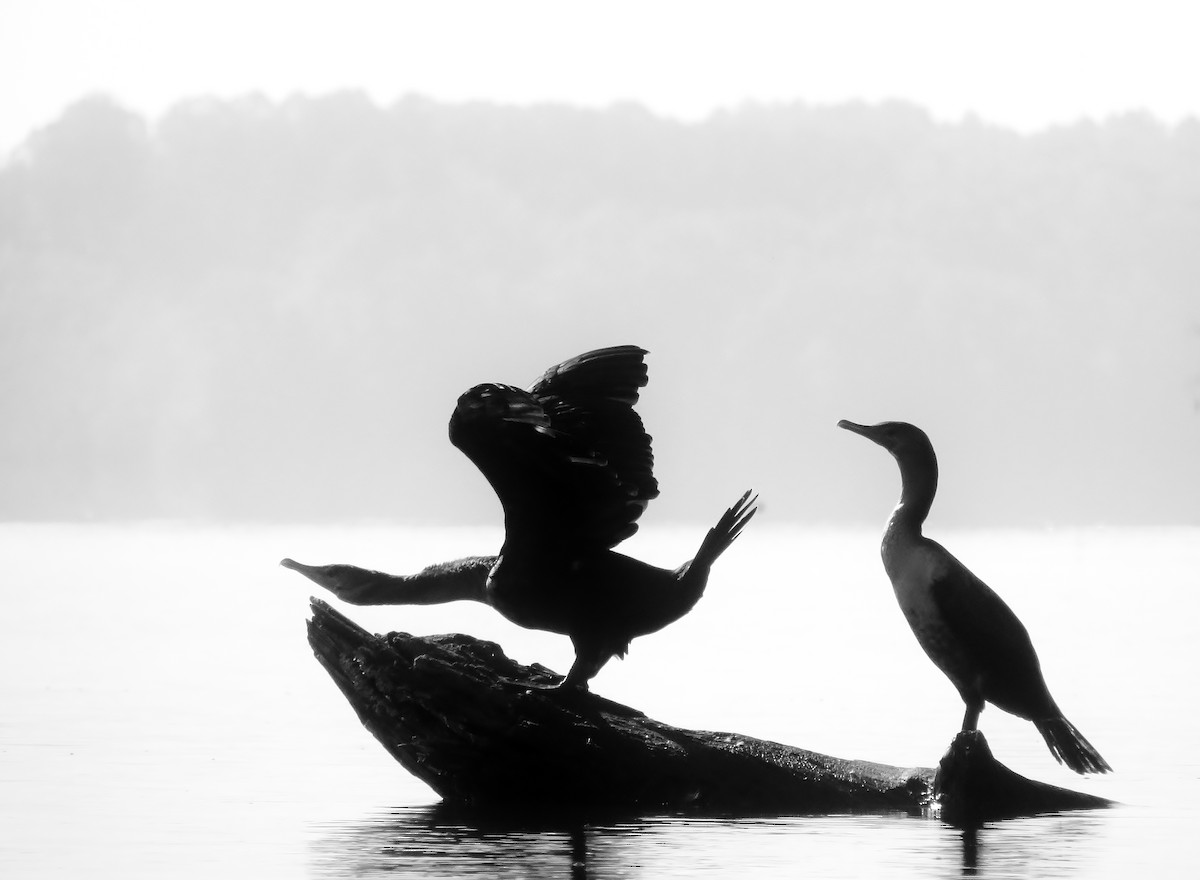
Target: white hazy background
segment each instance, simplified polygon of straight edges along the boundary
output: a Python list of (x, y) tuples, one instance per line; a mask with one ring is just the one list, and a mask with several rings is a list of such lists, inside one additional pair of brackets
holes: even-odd
[[(529, 382), (549, 365), (591, 347), (632, 342), (650, 349), (651, 382), (638, 406), (653, 437), (662, 493), (629, 551), (671, 565), (747, 486), (762, 492), (762, 514), (721, 564), (698, 610), (600, 673), (595, 689), (682, 725), (710, 726), (895, 763), (933, 763), (961, 715), (956, 696), (906, 632), (877, 559), (877, 532), (899, 489), (894, 462), (834, 423), (906, 418), (928, 429), (944, 475), (929, 529), (1004, 594), (1031, 627), (1058, 699), (1119, 770), (1113, 777), (1080, 781), (1054, 766), (1030, 726), (991, 710), (983, 719), (996, 752), (1021, 771), (1124, 800), (1128, 809), (1003, 824), (982, 832), (981, 876), (1123, 876), (1147, 866), (1164, 874), (1191, 860), (1197, 715), (1184, 698), (1195, 682), (1195, 539), (1200, 503), (1200, 58), (1192, 3), (735, 2), (73, 2), (0, 0), (0, 550), (10, 620), (0, 644), (0, 813), (14, 833), (0, 843), (0, 874), (73, 877), (102, 865), (125, 876), (344, 874), (346, 864), (396, 868), (392, 808), (433, 801), (362, 730), (303, 642), (306, 584), (273, 564), (282, 555), (400, 570), (496, 547), (501, 512), (485, 481), (445, 437), (455, 396), (478, 381)], [(960, 835), (936, 823), (834, 817), (814, 835), (675, 823), (657, 857), (682, 872), (779, 874), (822, 850), (839, 877), (958, 874)], [(368, 627), (463, 631), (499, 640), (522, 662), (570, 663), (566, 639), (517, 629), (480, 606), (352, 611)], [(594, 842), (618, 848), (610, 876), (628, 876), (621, 837), (598, 829)], [(481, 877), (511, 856), (491, 840), (477, 851)], [(462, 846), (417, 825), (411, 849)], [(462, 877), (451, 857), (418, 873)], [(560, 874), (570, 855), (546, 837)]]
[(692, 120), (748, 100), (833, 102), (906, 98), (951, 121), (969, 113), (1022, 131), (1142, 109), (1171, 124), (1196, 113), (1198, 64), (1193, 41), (1197, 14), (1188, 2), (987, 2), (852, 0), (835, 4), (762, 0), (742, 2), (485, 2), (394, 3), (381, 0), (294, 3), (227, 0), (199, 3), (114, 0), (102, 6), (82, 0), (4, 0), (0, 33), (0, 145), (10, 147), (83, 94), (103, 90), (141, 112), (157, 115), (182, 97), (201, 94), (231, 97), (255, 90), (275, 98), (359, 87), (381, 102), (413, 92), (444, 100), (560, 101), (594, 107), (631, 99), (661, 113)]
[(649, 348), (652, 382), (642, 401), (664, 492), (651, 517), (707, 520), (752, 484), (777, 522), (877, 522), (895, 487), (890, 461), (833, 428), (837, 420), (914, 420), (932, 435), (946, 477), (935, 513), (954, 525), (1168, 524), (1200, 521), (1200, 207), (1200, 136), (1190, 6), (1183, 3), (227, 3), (49, 2), (0, 5), (0, 257), (0, 517), (7, 519), (403, 520), (412, 524), (491, 524), (499, 510), (485, 483), (444, 438), (455, 396), (480, 380), (526, 384), (548, 366), (585, 349), (629, 342)]

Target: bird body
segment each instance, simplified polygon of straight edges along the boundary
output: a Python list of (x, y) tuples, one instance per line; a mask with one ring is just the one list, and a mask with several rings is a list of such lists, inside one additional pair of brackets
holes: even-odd
[(686, 615), (703, 593), (711, 567), (755, 514), (754, 500), (746, 492), (706, 535), (694, 559), (673, 570), (655, 567), (612, 549), (637, 531), (639, 517), (658, 492), (649, 437), (633, 407), (647, 379), (643, 350), (630, 345), (584, 353), (550, 369), (528, 390), (496, 383), (479, 384), (460, 396), (449, 423), (449, 440), (473, 461), (496, 492), (504, 512), (505, 540), (498, 555), (464, 558), (431, 566), (416, 575), (392, 575), (345, 565), (309, 566), (286, 559), (281, 562), (348, 601), (364, 604), (429, 604), (464, 599), (484, 602), (519, 626), (569, 635), (577, 658), (562, 684), (582, 688), (612, 656), (624, 656), (633, 638), (656, 631)]
[(681, 576), (679, 570), (662, 569), (617, 552), (613, 551), (567, 562), (557, 571), (537, 560), (533, 566), (522, 565), (523, 560), (511, 562), (502, 554), (489, 576), (487, 586), (488, 604), (517, 625), (570, 635), (591, 628), (608, 630), (626, 645), (633, 637), (653, 633), (687, 613), (703, 593), (704, 581), (696, 582)]
[(966, 706), (962, 730), (975, 729), (985, 701), (1034, 723), (1056, 758), (1077, 772), (1105, 772), (1111, 768), (1088, 741), (1066, 720), (1048, 690), (1034, 646), (1024, 625), (1002, 598), (941, 545), (923, 535), (922, 528), (936, 493), (938, 475), (935, 451), (924, 432), (909, 423), (887, 422), (868, 427), (843, 420), (839, 426), (872, 440), (892, 453), (900, 466), (902, 481), (901, 497), (886, 526), (880, 549), (883, 563), (901, 609), (923, 650), (956, 687)]
[(923, 543), (908, 547), (898, 540), (893, 529), (888, 529), (891, 541), (886, 541), (883, 548), (884, 565), (900, 608), (918, 641), (929, 657), (951, 680), (962, 692), (969, 684), (970, 678), (969, 665), (950, 626), (939, 607), (931, 585), (945, 576), (950, 568), (945, 558), (936, 549)]

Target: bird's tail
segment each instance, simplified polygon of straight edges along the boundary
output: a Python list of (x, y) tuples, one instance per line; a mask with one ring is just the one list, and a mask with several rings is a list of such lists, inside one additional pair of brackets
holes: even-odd
[(1057, 760), (1079, 774), (1110, 772), (1112, 768), (1092, 745), (1065, 717), (1058, 717), (1035, 720), (1036, 727), (1054, 756)]
[(731, 544), (738, 536), (757, 511), (756, 505), (757, 495), (751, 497), (751, 491), (746, 491), (737, 502), (724, 513), (716, 525), (709, 530), (694, 558), (689, 565), (690, 569), (706, 572), (716, 560)]

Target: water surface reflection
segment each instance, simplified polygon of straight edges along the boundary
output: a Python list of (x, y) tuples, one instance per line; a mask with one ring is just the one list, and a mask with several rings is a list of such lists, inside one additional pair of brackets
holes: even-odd
[(465, 811), (440, 805), (432, 807), (401, 809), (353, 823), (329, 825), (313, 844), (313, 872), (319, 876), (457, 877), (534, 878), (548, 877), (611, 878), (635, 876), (624, 858), (619, 856), (625, 838), (644, 833), (644, 821), (615, 815), (529, 814), (511, 815)]
[(642, 877), (774, 876), (800, 869), (825, 877), (1038, 877), (1059, 878), (1088, 876), (1095, 836), (1105, 821), (1102, 814), (1077, 814), (1004, 821), (965, 831), (934, 820), (899, 815), (809, 816), (758, 818), (723, 818), (688, 815), (667, 816), (483, 814), (439, 806), (399, 809), (351, 823), (324, 825), (314, 836), (311, 859), (314, 877), (400, 877), (589, 878), (593, 880)]

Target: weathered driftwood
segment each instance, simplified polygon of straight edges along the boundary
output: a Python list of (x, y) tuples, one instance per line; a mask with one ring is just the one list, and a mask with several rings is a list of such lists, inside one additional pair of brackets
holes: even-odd
[[(645, 810), (689, 810), (741, 814), (924, 810), (931, 805), (935, 773), (929, 768), (905, 768), (841, 759), (736, 734), (676, 729), (597, 695), (546, 690), (562, 677), (539, 665), (523, 666), (507, 658), (496, 644), (461, 635), (417, 637), (402, 633), (372, 635), (322, 601), (313, 598), (308, 638), (317, 656), (370, 731), (400, 763), (449, 803), (476, 807), (559, 806)], [(1031, 812), (1101, 805), (1085, 796), (1025, 780), (993, 761), (980, 735), (956, 740), (938, 772), (951, 811), (974, 820), (986, 816), (990, 792), (999, 790), (1005, 815), (1024, 802)]]

